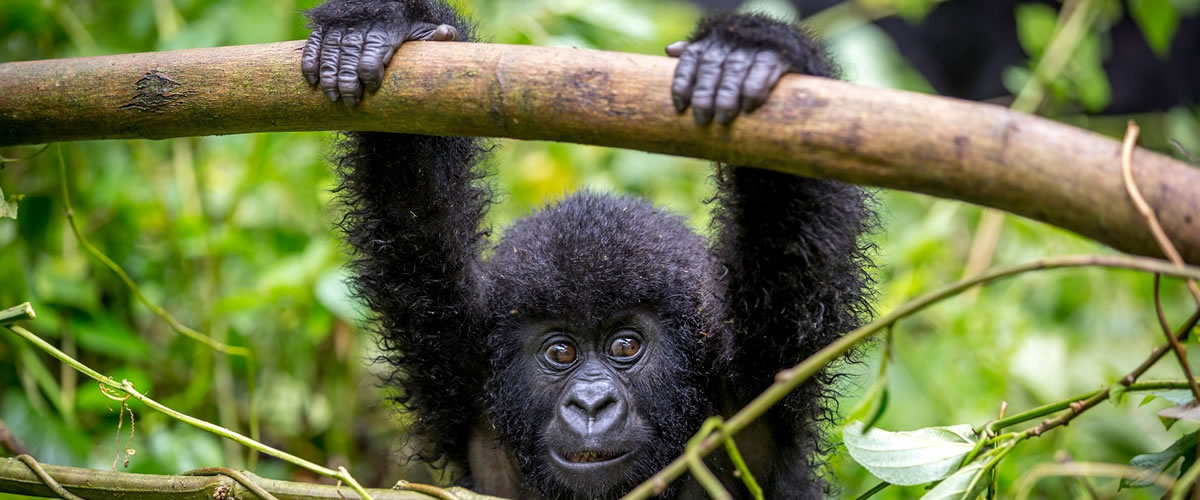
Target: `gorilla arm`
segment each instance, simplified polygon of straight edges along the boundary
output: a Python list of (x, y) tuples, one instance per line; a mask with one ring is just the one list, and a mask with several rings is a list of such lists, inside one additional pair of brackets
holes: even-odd
[[(858, 187), (746, 167), (730, 167), (717, 171), (718, 203), (714, 215), (715, 253), (728, 269), (728, 297), (737, 347), (731, 372), (741, 377), (730, 385), (740, 405), (770, 385), (778, 371), (796, 364), (858, 325), (870, 312), (868, 246), (858, 239), (874, 223), (867, 194)], [(704, 125), (714, 118), (721, 127), (740, 112), (751, 112), (763, 103), (770, 89), (785, 71), (834, 78), (837, 70), (820, 45), (801, 30), (760, 15), (719, 14), (704, 19), (690, 41), (668, 47), (668, 54), (681, 56), (672, 90), (678, 110), (691, 106), (697, 123)], [(774, 462), (790, 466), (775, 473), (777, 484), (820, 484), (811, 479), (813, 453), (824, 445), (817, 422), (828, 416), (830, 374), (825, 372), (804, 385), (768, 415), (768, 425), (778, 440), (790, 435), (797, 438), (796, 456)]]
[[(340, 224), (353, 251), (353, 289), (376, 315), (375, 325), (387, 360), (396, 368), (388, 385), (405, 389), (399, 398), (416, 416), (414, 434), (428, 437), (435, 447), (424, 459), (432, 461), (445, 457), (461, 462), (465, 459), (468, 431), (480, 409), (470, 407), (477, 399), (487, 362), (477, 356), (483, 339), (476, 324), (478, 261), (485, 235), (479, 226), (492, 193), (478, 182), (482, 176), (475, 167), (486, 152), (476, 139), (376, 133), (346, 133), (337, 162), (341, 182), (337, 190), (347, 210)], [(377, 89), (387, 62), (403, 41), (411, 40), (470, 39), (470, 26), (444, 3), (424, 0), (389, 1), (332, 0), (307, 12), (314, 28), (303, 55), (301, 71), (310, 84), (319, 85), (331, 99), (342, 98), (348, 106), (357, 103), (366, 91)]]

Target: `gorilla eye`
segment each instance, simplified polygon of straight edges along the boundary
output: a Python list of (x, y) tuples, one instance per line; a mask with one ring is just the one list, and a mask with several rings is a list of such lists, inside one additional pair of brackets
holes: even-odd
[(561, 342), (550, 345), (545, 354), (546, 358), (553, 363), (559, 365), (569, 365), (575, 361), (576, 357), (576, 350), (574, 346), (570, 344)]
[(641, 347), (641, 343), (637, 338), (629, 337), (620, 337), (613, 340), (609, 348), (609, 354), (615, 358), (623, 359), (627, 360), (637, 355), (640, 351)]

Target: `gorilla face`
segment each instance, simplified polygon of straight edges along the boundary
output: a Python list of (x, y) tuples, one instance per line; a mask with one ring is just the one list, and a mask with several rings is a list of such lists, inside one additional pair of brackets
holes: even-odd
[(590, 325), (560, 319), (531, 322), (518, 331), (523, 341), (517, 358), (492, 383), (504, 389), (495, 405), (527, 426), (513, 426), (502, 417), (497, 422), (502, 441), (512, 446), (529, 485), (546, 498), (612, 498), (641, 481), (676, 457), (700, 416), (699, 392), (690, 387), (690, 368), (674, 346), (656, 313), (636, 308), (614, 314)]
[(491, 323), (486, 329), (493, 370), (488, 382), (489, 416), (501, 444), (513, 453), (524, 485), (544, 498), (614, 498), (656, 472), (678, 454), (713, 406), (706, 399), (708, 376), (698, 367), (710, 366), (722, 335), (714, 263), (704, 241), (678, 219), (642, 201), (588, 193), (574, 195), (513, 225), (506, 233), (485, 268)]
[(653, 343), (658, 337), (657, 324), (646, 314), (633, 314), (626, 318), (613, 318), (600, 328), (573, 331), (557, 328), (535, 328), (529, 337), (528, 354), (534, 364), (535, 383), (549, 388), (558, 397), (552, 401), (553, 410), (543, 432), (546, 458), (557, 480), (571, 489), (583, 491), (602, 477), (607, 482), (627, 475), (637, 461), (639, 437), (647, 433), (642, 409), (630, 391), (630, 377), (637, 377), (656, 356)]

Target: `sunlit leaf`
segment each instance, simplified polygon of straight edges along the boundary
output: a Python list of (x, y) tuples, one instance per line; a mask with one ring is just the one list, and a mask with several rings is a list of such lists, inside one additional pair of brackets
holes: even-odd
[(987, 483), (983, 478), (976, 479), (983, 471), (983, 463), (973, 462), (955, 472), (921, 497), (921, 500), (968, 500), (976, 497)]
[(1193, 456), (1197, 441), (1197, 433), (1191, 433), (1182, 437), (1165, 449), (1156, 453), (1137, 455), (1130, 460), (1130, 466), (1143, 470), (1136, 477), (1124, 478), (1120, 481), (1120, 488), (1141, 488), (1155, 484), (1155, 479), (1174, 463), (1180, 456)]
[(861, 422), (854, 422), (843, 429), (843, 439), (851, 456), (854, 460), (880, 479), (896, 485), (915, 485), (927, 483), (944, 478), (954, 470), (966, 455), (974, 449), (976, 440), (971, 425), (960, 425), (945, 427), (934, 427), (902, 432), (883, 431), (877, 428), (864, 432), (865, 425)]
[(6, 199), (2, 190), (0, 190), (0, 218), (6, 218), (17, 219), (18, 209), (17, 201), (22, 197), (18, 195)]

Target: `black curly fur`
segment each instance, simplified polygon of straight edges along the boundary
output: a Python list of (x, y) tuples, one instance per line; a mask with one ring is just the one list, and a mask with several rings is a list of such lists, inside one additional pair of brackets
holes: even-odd
[[(672, 215), (639, 200), (589, 193), (576, 194), (512, 225), (494, 248), (488, 248), (481, 223), (492, 196), (477, 165), (487, 152), (476, 139), (371, 133), (347, 133), (338, 162), (346, 214), (341, 226), (354, 251), (354, 290), (376, 314), (372, 323), (394, 372), (387, 383), (404, 390), (398, 399), (415, 417), (412, 433), (428, 441), (421, 459), (437, 464), (452, 462), (466, 468), (472, 425), (488, 422), (504, 452), (515, 459), (524, 486), (544, 498), (613, 498), (673, 459), (706, 416), (734, 411), (771, 383), (777, 371), (795, 364), (857, 326), (870, 314), (868, 246), (859, 238), (873, 223), (867, 194), (854, 186), (741, 167), (726, 167), (719, 176), (712, 246)], [(532, 385), (521, 349), (521, 326), (532, 320), (562, 317), (586, 324), (629, 309), (650, 311), (661, 323), (667, 347), (645, 374), (630, 381), (633, 402), (648, 423), (635, 472), (585, 492), (563, 491), (547, 468), (540, 432), (557, 397)], [(761, 449), (768, 470), (755, 471), (771, 498), (816, 498), (824, 489), (815, 458), (825, 450), (821, 424), (829, 418), (832, 373), (828, 370), (804, 385), (767, 416)], [(734, 43), (762, 45), (786, 55), (794, 71), (832, 77), (836, 71), (819, 45), (791, 27), (757, 15), (721, 14), (704, 19), (692, 39), (716, 34)], [(308, 12), (316, 26), (400, 18), (455, 26), (468, 35), (470, 26), (440, 1), (335, 0)], [(665, 492), (667, 497), (689, 495), (687, 482)]]

